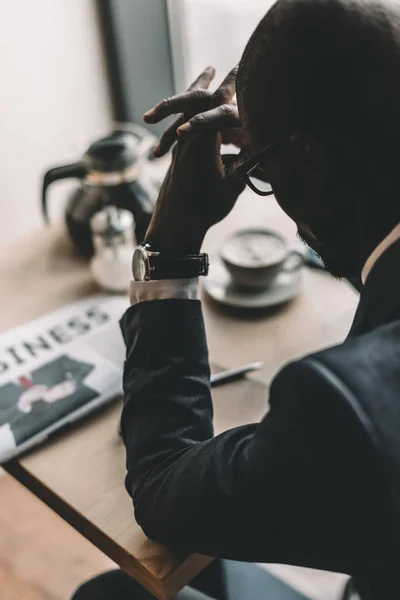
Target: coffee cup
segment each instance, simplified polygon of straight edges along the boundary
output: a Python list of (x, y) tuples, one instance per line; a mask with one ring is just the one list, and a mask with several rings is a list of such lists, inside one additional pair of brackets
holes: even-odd
[(237, 231), (226, 240), (220, 253), (221, 258), (233, 281), (237, 286), (251, 290), (265, 289), (272, 286), (281, 273), (291, 273), (300, 269), (306, 260), (300, 249), (294, 249), (282, 235), (274, 230), (259, 228), (252, 228)]

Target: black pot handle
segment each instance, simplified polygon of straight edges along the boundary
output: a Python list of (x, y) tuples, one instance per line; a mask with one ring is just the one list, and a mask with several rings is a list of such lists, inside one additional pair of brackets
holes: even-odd
[(43, 180), (41, 204), (43, 220), (47, 223), (49, 223), (48, 209), (47, 204), (47, 189), (50, 184), (58, 180), (69, 178), (74, 178), (83, 179), (87, 172), (86, 168), (83, 162), (78, 162), (67, 165), (53, 168), (45, 173)]

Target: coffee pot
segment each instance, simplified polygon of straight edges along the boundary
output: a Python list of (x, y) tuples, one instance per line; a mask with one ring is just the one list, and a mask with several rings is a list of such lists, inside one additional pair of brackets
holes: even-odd
[(69, 197), (65, 211), (65, 218), (68, 231), (79, 253), (90, 258), (94, 251), (93, 237), (90, 223), (93, 216), (107, 207), (112, 206), (132, 212), (134, 225), (132, 230), (135, 244), (142, 241), (151, 218), (157, 197), (160, 181), (155, 163), (152, 159), (151, 151), (157, 142), (156, 138), (141, 126), (117, 124), (114, 130), (108, 135), (91, 144), (81, 160), (75, 163), (52, 168), (45, 173), (42, 191), (42, 213), (45, 221), (49, 223), (48, 206), (48, 191), (49, 185), (61, 179), (72, 178), (79, 180), (79, 186)]

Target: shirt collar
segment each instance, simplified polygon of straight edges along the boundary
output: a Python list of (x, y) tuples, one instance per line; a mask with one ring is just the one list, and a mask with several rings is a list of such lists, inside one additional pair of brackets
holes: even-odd
[(369, 257), (366, 262), (362, 271), (361, 277), (364, 285), (372, 269), (377, 261), (386, 250), (393, 244), (400, 239), (400, 222), (382, 241), (374, 250)]

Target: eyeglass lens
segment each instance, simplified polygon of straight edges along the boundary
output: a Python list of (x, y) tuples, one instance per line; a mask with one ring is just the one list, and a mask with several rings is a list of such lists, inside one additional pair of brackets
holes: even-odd
[(265, 170), (264, 170), (257, 164), (246, 174), (254, 188), (263, 193), (272, 192), (272, 188), (269, 182), (265, 181), (267, 174)]

